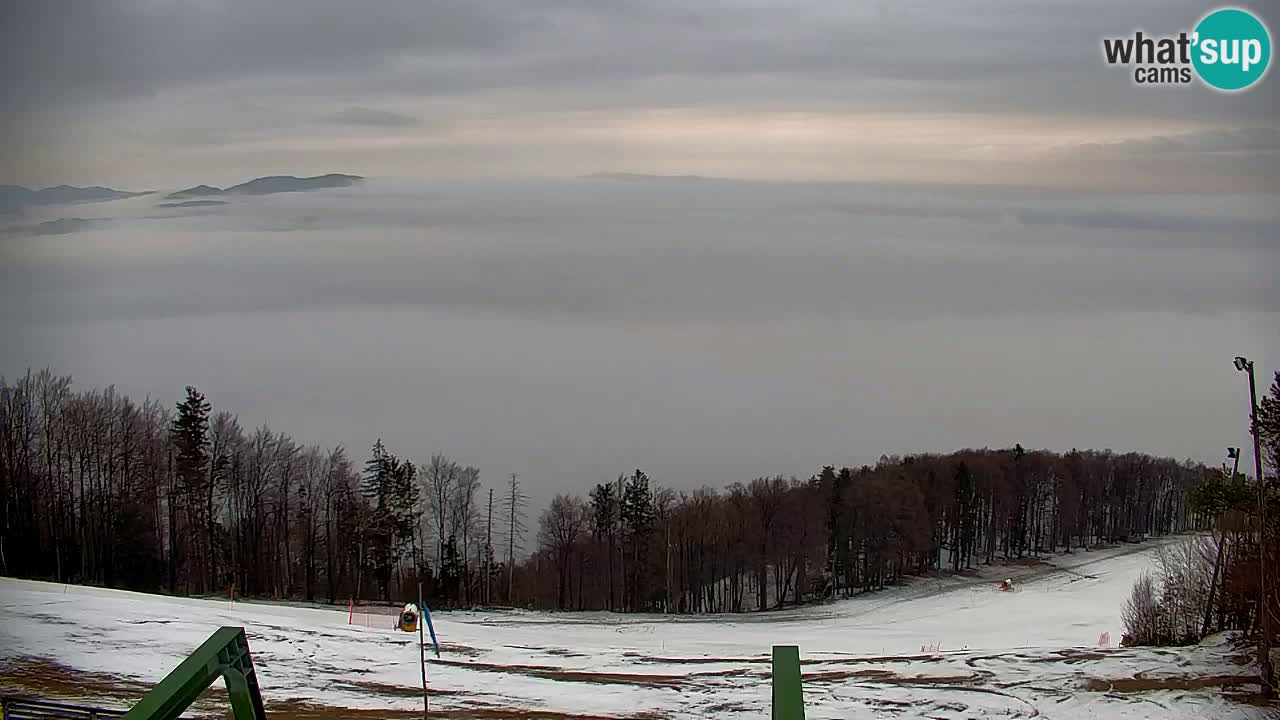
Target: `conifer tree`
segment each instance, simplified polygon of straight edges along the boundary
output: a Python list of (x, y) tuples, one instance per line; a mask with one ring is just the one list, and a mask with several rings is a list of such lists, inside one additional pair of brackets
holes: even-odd
[(201, 516), (203, 504), (200, 500), (206, 493), (208, 453), (210, 404), (199, 390), (191, 386), (186, 386), (186, 399), (179, 403), (170, 429), (174, 445), (174, 484), (169, 495), (170, 525), (170, 591), (176, 591), (178, 576), (205, 565), (196, 555), (199, 551), (191, 541), (210, 520)]

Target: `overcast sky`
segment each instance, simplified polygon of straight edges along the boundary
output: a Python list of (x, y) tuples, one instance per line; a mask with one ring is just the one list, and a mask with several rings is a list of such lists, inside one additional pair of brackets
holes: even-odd
[[(1226, 96), (1200, 86), (1135, 88), (1130, 70), (1103, 63), (1102, 38), (1190, 29), (1212, 5), (1188, 0), (884, 0), (456, 0), (4, 0), (0, 13), (0, 185), (98, 184), (134, 190), (234, 184), (264, 174), (358, 173), (375, 179), (354, 188), (241, 199), (213, 208), (162, 208), (155, 197), (41, 208), (0, 221), (0, 374), (39, 366), (170, 403), (189, 382), (251, 426), (267, 422), (307, 443), (346, 444), (359, 458), (375, 437), (419, 461), (442, 449), (496, 477), (522, 472), (539, 500), (643, 466), (667, 484), (721, 484), (776, 472), (807, 475), (823, 462), (872, 462), (883, 452), (950, 450), (965, 446), (1116, 447), (1215, 461), (1247, 428), (1234, 353), (1274, 369), (1280, 356), (1276, 190), (1280, 143), (1275, 72), (1251, 91)], [(554, 180), (598, 171), (759, 178), (770, 182)]]
[[(1186, 29), (1214, 5), (1190, 0), (1080, 1), (975, 0), (963, 2), (820, 0), (471, 0), (448, 2), (424, 0), (7, 0), (0, 25), (0, 117), (5, 135), (0, 182), (102, 184), (134, 188), (233, 183), (265, 173), (352, 172), (380, 177), (563, 176), (603, 170), (792, 179), (855, 179), (1114, 187), (1135, 190), (1277, 190), (1277, 90), (1274, 76), (1249, 92), (1227, 96), (1201, 87), (1135, 88), (1128, 71), (1103, 64), (1100, 39), (1143, 29), (1161, 34)], [(1269, 20), (1264, 3), (1244, 2)]]

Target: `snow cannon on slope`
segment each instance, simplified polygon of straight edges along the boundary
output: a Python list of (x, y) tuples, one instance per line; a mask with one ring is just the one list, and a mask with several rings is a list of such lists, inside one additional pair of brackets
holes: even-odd
[(408, 603), (401, 612), (398, 619), (397, 628), (402, 631), (407, 632), (417, 632), (420, 619), (420, 614), (416, 605), (412, 603)]

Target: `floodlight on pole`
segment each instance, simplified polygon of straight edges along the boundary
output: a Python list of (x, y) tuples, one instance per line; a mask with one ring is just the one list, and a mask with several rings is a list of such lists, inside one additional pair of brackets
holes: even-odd
[[(1232, 468), (1231, 473), (1228, 479), (1234, 483), (1238, 473), (1238, 468), (1241, 455), (1239, 447), (1227, 447), (1227, 456), (1229, 460), (1232, 460)], [(1226, 467), (1224, 463), (1224, 472)]]
[(1263, 692), (1268, 698), (1274, 695), (1274, 675), (1270, 656), (1271, 620), (1268, 604), (1270, 586), (1267, 581), (1266, 532), (1266, 489), (1261, 457), (1261, 448), (1256, 387), (1253, 362), (1241, 356), (1234, 358), (1234, 366), (1238, 371), (1247, 373), (1250, 397), (1250, 416), (1255, 468), (1255, 481), (1258, 487), (1258, 509), (1259, 597), (1258, 610), (1260, 617), (1261, 641), (1259, 647), (1259, 660)]

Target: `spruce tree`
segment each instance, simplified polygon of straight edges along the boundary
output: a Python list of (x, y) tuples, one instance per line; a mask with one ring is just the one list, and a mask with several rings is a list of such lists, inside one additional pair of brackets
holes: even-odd
[(390, 601), (390, 580), (392, 572), (395, 525), (392, 509), (394, 501), (392, 491), (393, 482), (392, 471), (397, 460), (387, 451), (380, 438), (374, 444), (370, 460), (366, 462), (362, 492), (374, 505), (365, 531), (369, 549), (369, 563), (382, 591), (383, 600)]
[(614, 610), (615, 587), (614, 558), (616, 551), (616, 541), (619, 516), (619, 501), (613, 484), (605, 482), (597, 485), (591, 492), (592, 524), (593, 534), (597, 540), (605, 543), (608, 559), (608, 590), (607, 609)]
[(656, 523), (656, 514), (647, 475), (638, 469), (627, 481), (620, 503), (620, 517), (627, 546), (632, 556), (627, 568), (629, 578), (624, 578), (624, 594), (629, 596), (628, 609), (635, 610), (640, 609), (645, 600), (644, 582), (647, 578), (649, 558), (648, 546)]
[[(211, 407), (204, 395), (194, 387), (186, 386), (186, 399), (179, 403), (170, 429), (175, 449), (174, 464), (175, 484), (168, 498), (170, 506), (170, 590), (176, 591), (178, 575), (205, 566), (204, 558), (199, 557), (200, 547), (192, 547), (190, 539), (208, 535), (202, 531), (212, 519), (203, 516), (204, 503), (200, 502), (206, 491), (209, 435), (209, 418)], [(204, 551), (206, 558), (212, 549), (207, 547)], [(203, 579), (204, 573), (196, 573)], [(185, 528), (180, 526), (185, 519)], [(190, 578), (188, 573), (188, 591)]]
[(208, 460), (207, 454), (209, 422), (211, 407), (202, 393), (194, 387), (186, 386), (186, 399), (177, 405), (177, 413), (171, 428), (176, 449), (175, 472), (185, 488), (194, 489), (202, 485)]
[(389, 455), (382, 441), (379, 437), (373, 446), (370, 459), (366, 462), (361, 491), (367, 499), (374, 501), (375, 507), (379, 510), (385, 509), (388, 494), (389, 472)]

